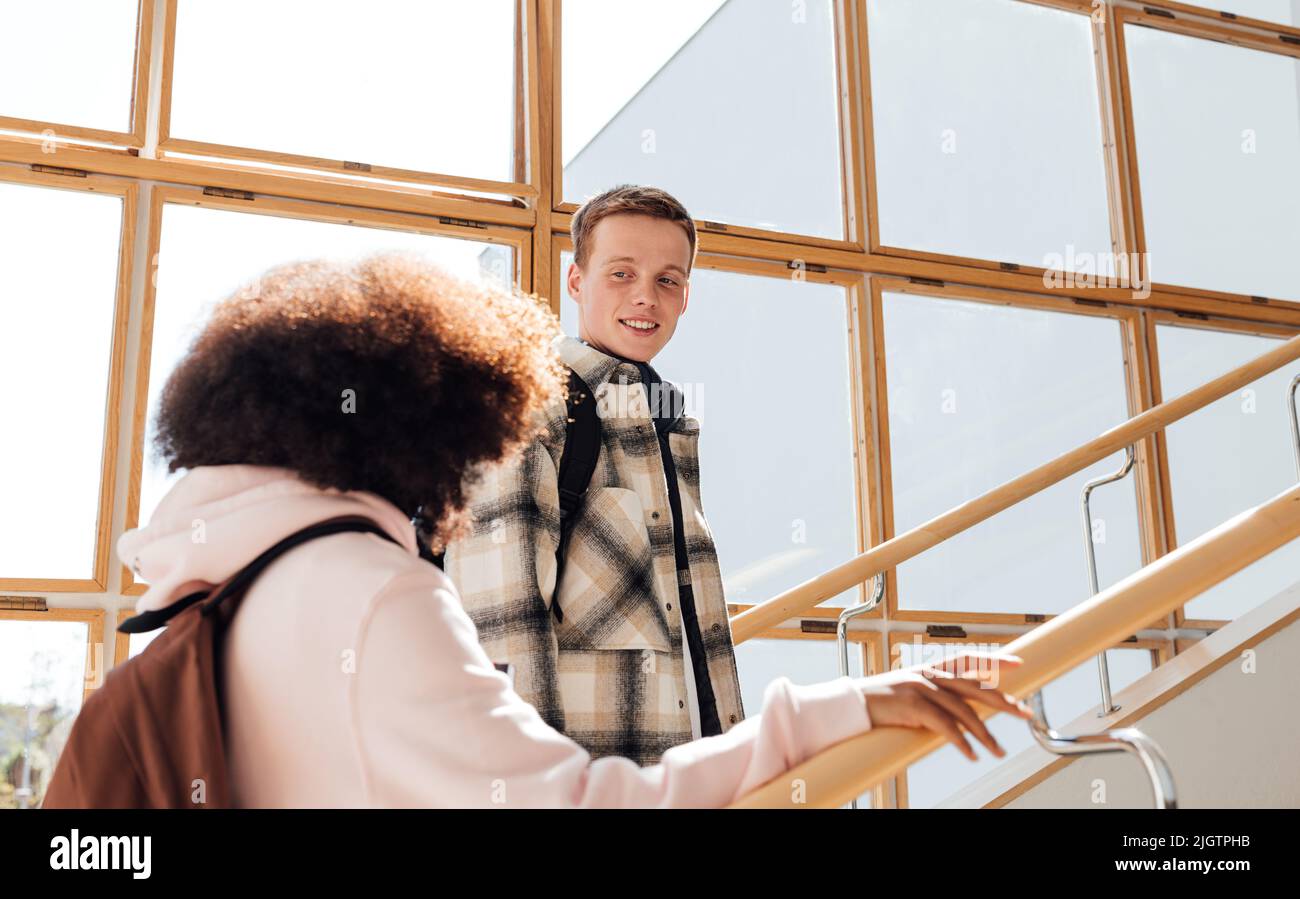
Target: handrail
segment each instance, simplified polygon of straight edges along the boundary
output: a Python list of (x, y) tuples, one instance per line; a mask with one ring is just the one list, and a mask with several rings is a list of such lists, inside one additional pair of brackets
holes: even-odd
[(1175, 784), (1167, 759), (1157, 743), (1137, 728), (1130, 727), (1113, 729), (1096, 734), (1069, 736), (1061, 734), (1050, 728), (1046, 719), (1041, 690), (1030, 699), (1035, 716), (1030, 723), (1031, 734), (1042, 748), (1056, 755), (1083, 755), (1126, 751), (1139, 759), (1152, 785), (1154, 805), (1156, 809), (1175, 809), (1177, 805)]
[[(1090, 590), (1089, 597), (1100, 592), (1091, 516), (1090, 499), (1092, 491), (1097, 487), (1122, 480), (1133, 468), (1135, 461), (1135, 452), (1133, 444), (1126, 448), (1126, 457), (1123, 466), (1116, 472), (1093, 479), (1086, 483), (1082, 489), (1081, 506), (1083, 529)], [(1104, 717), (1119, 709), (1112, 702), (1108, 665), (1105, 650), (1097, 656), (1102, 705), (1099, 717)]]
[(1300, 419), (1297, 415), (1297, 409), (1295, 400), (1297, 388), (1300, 384), (1300, 374), (1297, 374), (1292, 380), (1288, 388), (1287, 403), (1291, 426), (1294, 456), (1297, 473), (1297, 477), (1300, 478)]
[(1300, 357), (1300, 335), (1264, 354), (1172, 400), (1161, 403), (1047, 463), (1005, 483), (863, 553), (842, 564), (771, 599), (755, 605), (731, 619), (733, 645), (752, 638), (834, 596), (904, 562), (1121, 449), (1136, 442)]
[[(848, 651), (848, 625), (852, 619), (867, 614), (879, 605), (884, 595), (885, 580), (883, 572), (874, 579), (875, 585), (871, 597), (864, 602), (844, 608), (837, 619), (837, 654), (839, 662), (839, 673), (841, 677), (850, 675)], [(855, 797), (850, 803), (853, 810), (859, 808)]]
[[(1017, 697), (1026, 697), (1091, 656), (1125, 639), (1146, 623), (1167, 613), (1300, 535), (1300, 483), (1267, 502), (1242, 513), (1143, 568), (1104, 591), (1044, 623), (1006, 646), (1006, 651), (1022, 658), (1024, 664), (999, 670), (996, 688)], [(830, 747), (733, 803), (731, 807), (837, 807), (944, 744), (947, 737), (925, 730), (883, 726)], [(994, 710), (981, 704), (975, 708), (982, 719), (989, 717)]]

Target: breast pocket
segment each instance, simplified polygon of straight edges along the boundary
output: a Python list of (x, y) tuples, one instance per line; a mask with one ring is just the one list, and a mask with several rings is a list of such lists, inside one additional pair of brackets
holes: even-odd
[(668, 652), (671, 648), (665, 611), (660, 609), (654, 591), (654, 559), (639, 498), (634, 491), (625, 488), (605, 487), (589, 489), (569, 538), (568, 550), (555, 596), (564, 618), (555, 625), (559, 649), (647, 649)]

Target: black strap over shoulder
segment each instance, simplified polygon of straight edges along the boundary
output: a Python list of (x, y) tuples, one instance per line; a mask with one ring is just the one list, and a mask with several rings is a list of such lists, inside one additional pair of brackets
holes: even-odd
[(569, 381), (568, 414), (565, 445), (558, 471), (558, 491), (562, 526), (581, 506), (596, 466), (600, 448), (600, 425), (595, 398), (586, 384), (576, 372), (571, 371)]
[[(317, 538), (345, 532), (363, 532), (375, 534), (393, 542), (398, 542), (370, 519), (356, 517), (346, 517), (316, 524), (291, 534), (266, 550), (233, 576), (222, 589), (202, 607), (202, 615), (211, 614), (223, 601), (246, 590), (259, 575), (277, 558), (295, 547)], [(171, 619), (192, 605), (210, 597), (207, 590), (185, 596), (165, 608), (143, 612), (121, 623), (117, 631), (129, 634), (149, 632), (165, 625)]]
[[(570, 370), (566, 438), (557, 477), (560, 517), (560, 537), (556, 553), (557, 564), (555, 585), (558, 589), (574, 521), (583, 504), (599, 455), (601, 444), (601, 430), (596, 400), (589, 387), (576, 372)], [(553, 596), (551, 607), (558, 621), (563, 621), (563, 611)]]

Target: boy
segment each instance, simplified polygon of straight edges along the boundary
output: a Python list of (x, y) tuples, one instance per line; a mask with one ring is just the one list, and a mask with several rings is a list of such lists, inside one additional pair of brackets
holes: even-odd
[(674, 745), (727, 731), (744, 716), (717, 554), (699, 502), (698, 421), (682, 413), (682, 392), (659, 377), (649, 362), (669, 342), (686, 307), (697, 236), (690, 215), (674, 197), (653, 187), (621, 186), (588, 200), (573, 217), (572, 230), (575, 258), (567, 273), (567, 290), (579, 306), (580, 337), (557, 340), (559, 354), (596, 401), (599, 412), (599, 449), (585, 495), (566, 523), (566, 545), (556, 563), (561, 536), (559, 486), (570, 411), (558, 406), (551, 410), (544, 432), (515, 461), (487, 473), (473, 496), (473, 535), (446, 548), (446, 567), (492, 661), (512, 666), (515, 690), (538, 709), (544, 719), (596, 756), (621, 755), (648, 766)]

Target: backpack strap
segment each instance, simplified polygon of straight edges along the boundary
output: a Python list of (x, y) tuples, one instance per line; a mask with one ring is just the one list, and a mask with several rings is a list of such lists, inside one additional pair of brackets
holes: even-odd
[[(560, 537), (556, 553), (557, 564), (556, 583), (558, 587), (566, 556), (569, 540), (577, 514), (581, 510), (598, 458), (601, 445), (601, 428), (595, 396), (577, 372), (570, 370), (566, 438), (557, 477), (560, 517)], [(553, 600), (552, 607), (558, 621), (563, 621), (563, 613), (558, 603)]]
[[(368, 518), (346, 517), (315, 524), (289, 535), (262, 553), (232, 577), (221, 590), (202, 607), (202, 614), (210, 615), (225, 599), (243, 592), (277, 558), (295, 547), (317, 538), (345, 532), (357, 532), (372, 533), (397, 544), (394, 538)], [(211, 591), (200, 591), (186, 596), (162, 609), (146, 611), (121, 623), (117, 630), (128, 634), (149, 632), (163, 626), (171, 619), (190, 606), (209, 597)]]

